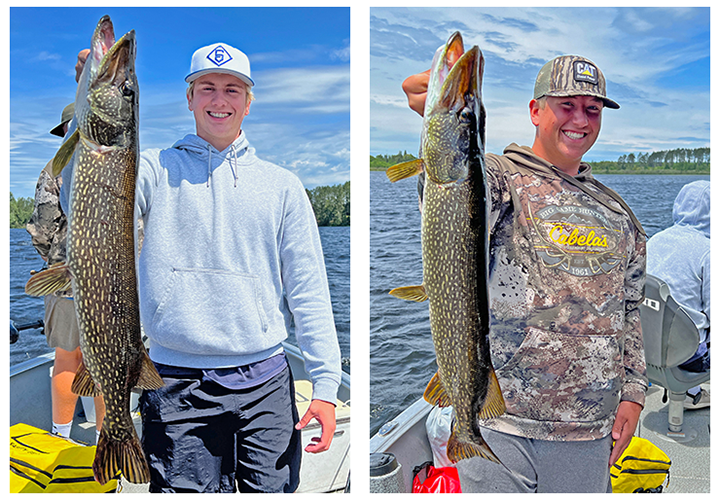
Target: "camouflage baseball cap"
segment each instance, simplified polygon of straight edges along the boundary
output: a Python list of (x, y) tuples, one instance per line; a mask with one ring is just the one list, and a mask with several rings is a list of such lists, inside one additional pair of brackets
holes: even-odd
[(537, 77), (534, 90), (534, 100), (544, 96), (553, 96), (560, 97), (580, 95), (595, 96), (604, 102), (605, 107), (616, 109), (620, 107), (616, 102), (606, 97), (606, 82), (603, 74), (593, 62), (580, 56), (567, 55), (557, 57), (545, 64), (541, 69)]
[(68, 105), (63, 109), (61, 117), (61, 122), (52, 129), (49, 133), (63, 138), (65, 134), (63, 129), (64, 125), (72, 120), (74, 113), (74, 102)]

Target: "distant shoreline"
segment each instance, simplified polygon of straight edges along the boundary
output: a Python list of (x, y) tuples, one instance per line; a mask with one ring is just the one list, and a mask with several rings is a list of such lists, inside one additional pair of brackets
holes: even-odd
[[(595, 175), (609, 175), (613, 174), (624, 175), (704, 175), (708, 176), (711, 175), (710, 171), (690, 171), (668, 170), (657, 171), (637, 170), (603, 170), (594, 168), (592, 172)], [(387, 170), (387, 168), (376, 168), (370, 167), (370, 171), (378, 171), (383, 172)]]

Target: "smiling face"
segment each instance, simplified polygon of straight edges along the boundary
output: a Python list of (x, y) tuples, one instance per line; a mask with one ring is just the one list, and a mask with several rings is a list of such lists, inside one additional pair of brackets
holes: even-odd
[(583, 156), (594, 144), (600, 131), (603, 102), (596, 97), (588, 96), (554, 97), (549, 96), (544, 98), (545, 103), (534, 99), (530, 102), (530, 113), (532, 122), (536, 127), (535, 141), (532, 148), (535, 153), (570, 175), (576, 175)]
[(248, 114), (251, 101), (248, 96), (246, 84), (238, 78), (228, 74), (211, 73), (202, 76), (195, 80), (193, 90), (187, 94), (188, 107), (194, 114), (196, 125), (196, 134), (214, 146), (218, 151), (222, 151), (239, 137), (243, 119)]

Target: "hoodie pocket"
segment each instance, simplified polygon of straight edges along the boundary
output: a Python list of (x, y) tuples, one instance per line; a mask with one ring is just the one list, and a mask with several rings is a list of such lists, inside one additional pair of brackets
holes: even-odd
[[(257, 276), (215, 269), (191, 269), (173, 268), (164, 293), (153, 318), (154, 340), (167, 348), (199, 354), (217, 355), (242, 353), (247, 348), (248, 352), (255, 352), (266, 347), (257, 345), (259, 334), (268, 331), (268, 323), (261, 300), (259, 280)], [(256, 339), (254, 345), (249, 345), (247, 339)]]
[(497, 371), (503, 382), (503, 389), (508, 413), (537, 421), (590, 422), (597, 421), (613, 415), (619, 402), (624, 376), (620, 346), (617, 337), (608, 335), (571, 335), (529, 327), (525, 339), (518, 350), (508, 363)]

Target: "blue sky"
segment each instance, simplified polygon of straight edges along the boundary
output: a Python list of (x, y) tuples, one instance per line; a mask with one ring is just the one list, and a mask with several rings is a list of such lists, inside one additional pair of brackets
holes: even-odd
[(527, 111), (536, 76), (542, 64), (558, 55), (579, 53), (599, 65), (608, 82), (608, 96), (620, 104), (620, 110), (604, 110), (602, 129), (598, 141), (585, 157), (588, 161), (615, 160), (622, 154), (682, 148), (708, 147), (710, 143), (710, 8), (540, 8), (510, 7), (501, 8), (370, 8), (370, 154), (393, 154), (403, 150), (417, 155), (422, 119), (409, 108), (400, 84), (408, 76), (428, 69), (435, 51), (455, 29), (461, 32), (467, 48), (478, 44), (485, 57), (483, 99), (488, 114), (486, 151), (500, 153), (511, 142), (531, 146), (535, 134)]
[(188, 72), (192, 53), (198, 48), (221, 40), (245, 52), (250, 60), (256, 100), (242, 125), (258, 156), (295, 172), (309, 189), (319, 185), (332, 185), (350, 181), (350, 8), (332, 8), (20, 8), (9, 8), (10, 128), (10, 190), (16, 197), (33, 197), (38, 174), (58, 148), (62, 140), (48, 133), (59, 122), (62, 108), (74, 100), (76, 88), (74, 68), (78, 51), (88, 47), (95, 25), (104, 14), (111, 15), (117, 38), (134, 28), (138, 42), (136, 66), (140, 90), (140, 148), (166, 148), (195, 129), (192, 113), (187, 109), (184, 78)]

